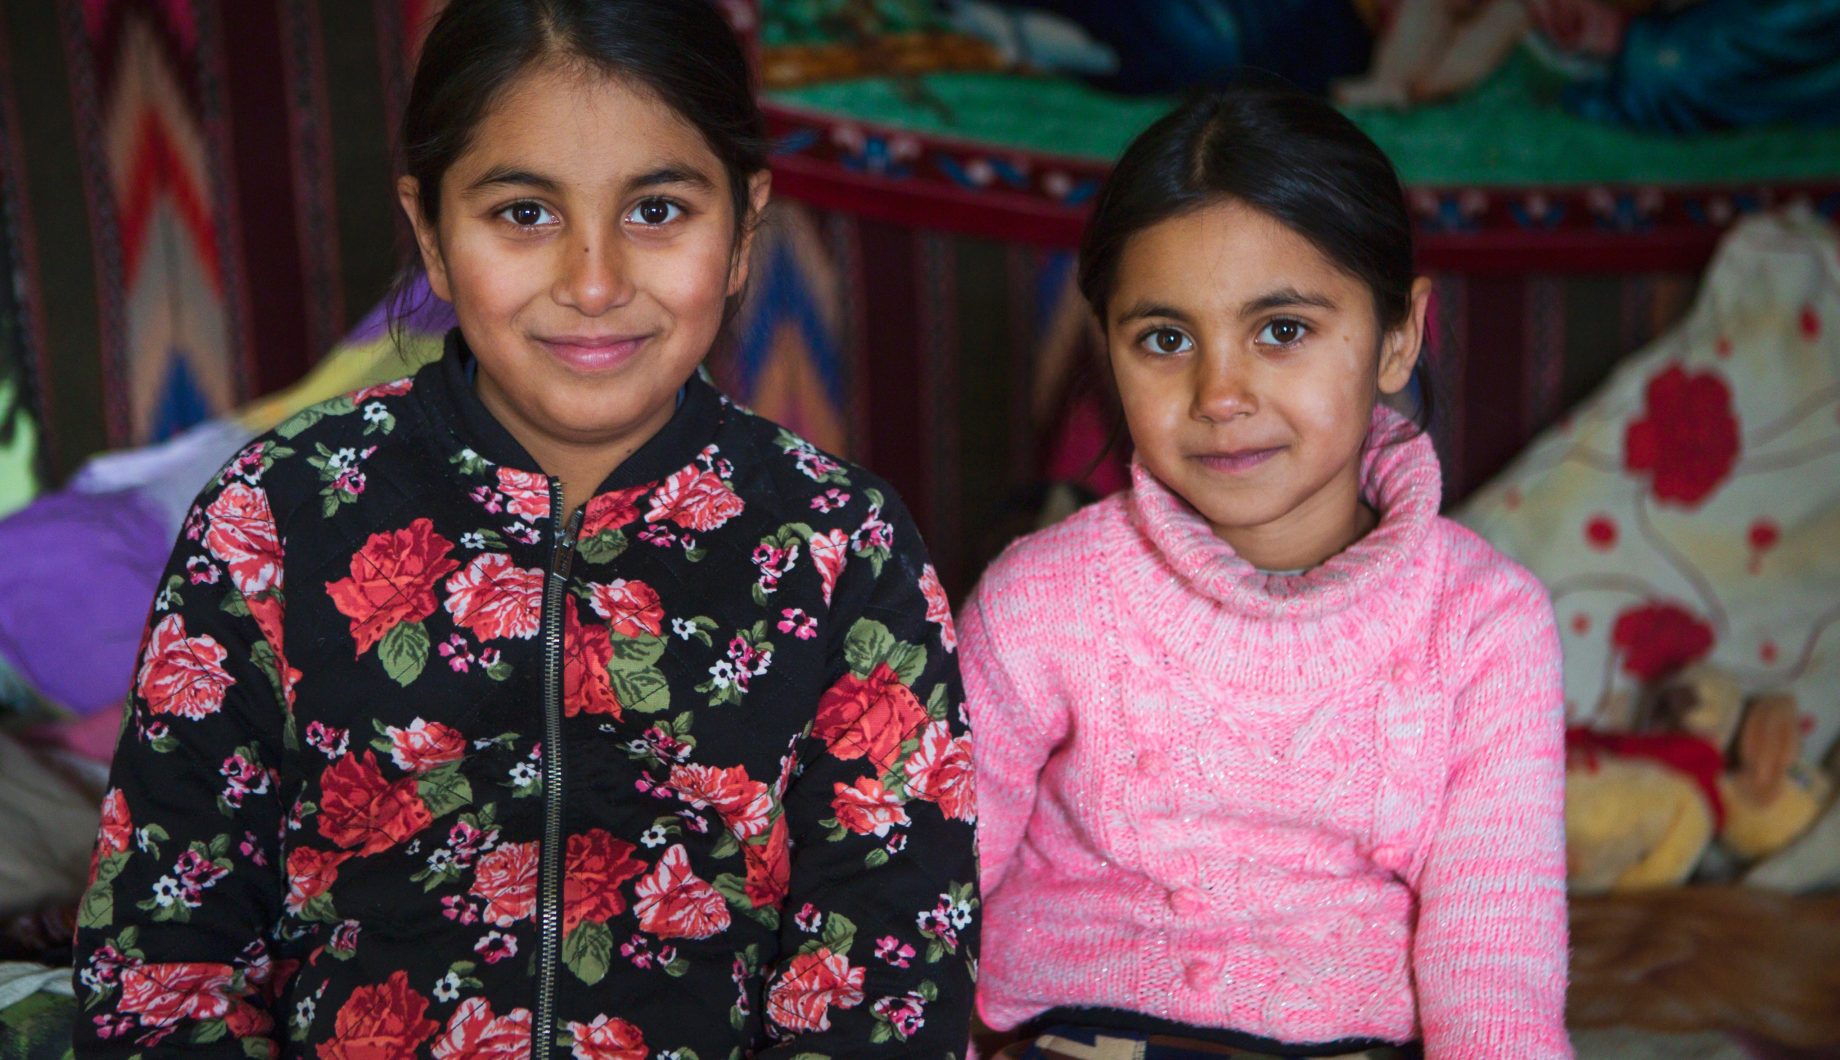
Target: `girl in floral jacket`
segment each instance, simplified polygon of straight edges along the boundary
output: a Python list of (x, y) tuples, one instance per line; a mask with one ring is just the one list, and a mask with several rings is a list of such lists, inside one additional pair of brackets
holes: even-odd
[(454, 0), (428, 37), (406, 116), (402, 196), (432, 285), (461, 321), (442, 360), (411, 377), (314, 407), (244, 449), (204, 491), (187, 522), (154, 606), (121, 737), (78, 937), (78, 1055), (666, 1057), (956, 1055), (966, 1043), (977, 914), (969, 752), (947, 603), (909, 517), (886, 484), (729, 403), (695, 372), (746, 279), (750, 235), (769, 194), (761, 127), (739, 47), (711, 5), (670, 0)]

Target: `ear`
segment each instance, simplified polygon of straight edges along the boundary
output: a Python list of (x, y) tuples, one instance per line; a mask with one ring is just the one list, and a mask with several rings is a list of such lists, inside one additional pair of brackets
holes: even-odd
[(745, 288), (749, 273), (754, 237), (770, 198), (771, 190), (771, 172), (763, 169), (749, 177), (748, 202), (748, 215), (741, 220), (739, 239), (732, 257), (727, 292), (730, 297), (737, 295)]
[(1378, 376), (1379, 390), (1388, 395), (1398, 394), (1408, 385), (1422, 349), (1428, 306), (1432, 288), (1431, 281), (1425, 277), (1419, 277), (1413, 281), (1406, 320), (1388, 331), (1383, 341)]
[(432, 292), (443, 301), (452, 302), (450, 286), (439, 244), (438, 234), (433, 224), (429, 222), (422, 209), (420, 183), (413, 177), (404, 175), (396, 182), (399, 201), (413, 229), (417, 245)]

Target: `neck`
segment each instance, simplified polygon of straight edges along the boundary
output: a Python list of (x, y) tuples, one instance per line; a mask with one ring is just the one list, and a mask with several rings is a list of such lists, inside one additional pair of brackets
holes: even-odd
[(590, 500), (602, 483), (619, 467), (668, 423), (675, 409), (675, 402), (668, 402), (631, 429), (607, 437), (571, 438), (540, 426), (521, 416), (482, 372), (475, 379), (476, 394), (486, 408), (538, 464), (543, 473), (561, 481), (564, 513), (571, 513)]

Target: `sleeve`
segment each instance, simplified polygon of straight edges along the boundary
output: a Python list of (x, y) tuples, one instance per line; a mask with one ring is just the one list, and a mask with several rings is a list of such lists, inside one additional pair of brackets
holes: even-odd
[[(1052, 750), (1065, 737), (1065, 712), (1057, 710), (1059, 699), (1026, 694), (1007, 667), (997, 642), (999, 625), (1005, 621), (1006, 595), (999, 582), (988, 578), (962, 610), (961, 663), (969, 712), (979, 736), (974, 748), (974, 763), (979, 785), (979, 840), (982, 886), (987, 895), (998, 890), (1006, 878), (1033, 811), (1040, 774)], [(1027, 620), (1020, 614), (1012, 620)]]
[(831, 609), (830, 679), (783, 802), (792, 855), (778, 961), (767, 977), (764, 1014), (775, 1044), (758, 1057), (966, 1055), (980, 924), (974, 827), (976, 812), (969, 727), (963, 706), (951, 610), (911, 523), (896, 500), (870, 488), (871, 508), (862, 529), (851, 536), (850, 554)]
[(1448, 780), (1440, 820), (1423, 857), (1417, 880), (1419, 907), (1413, 957), (1422, 1032), (1429, 1059), (1486, 1056), (1571, 1057), (1564, 1021), (1568, 934), (1563, 826), (1564, 749), (1559, 640), (1546, 594), (1530, 576), (1523, 575), (1513, 593), (1491, 610), (1490, 620), (1469, 642), (1469, 681), (1456, 698)]
[(269, 951), (270, 934), (281, 913), (283, 894), (277, 856), (283, 817), (277, 774), (286, 712), (282, 674), (295, 678), (279, 651), (281, 596), (280, 540), (263, 492), (240, 483), (206, 490), (185, 524), (154, 601), (127, 702), (76, 937), (74, 1054), (79, 1057), (111, 1057), (145, 1053), (257, 1057), (278, 1055), (270, 1006), (280, 984)]

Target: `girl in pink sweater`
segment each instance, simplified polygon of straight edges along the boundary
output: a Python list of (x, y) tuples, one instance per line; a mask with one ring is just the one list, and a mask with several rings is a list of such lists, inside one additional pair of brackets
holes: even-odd
[(1423, 429), (1381, 401), (1414, 391), (1430, 283), (1414, 276), (1409, 219), (1396, 173), (1376, 145), (1325, 103), (1278, 88), (1244, 87), (1199, 97), (1156, 123), (1127, 150), (1098, 199), (1081, 251), (1079, 284), (1098, 317), (1135, 452), (1132, 487), (1012, 546), (987, 572), (960, 620), (961, 656), (976, 742), (986, 935), (978, 1005), (992, 1028), (1029, 1027), (1030, 1040), (1005, 1054), (1024, 1057), (1387, 1056), (1542, 1058), (1571, 1055), (1562, 1020), (1567, 952), (1562, 829), (1563, 742), (1558, 640), (1547, 595), (1528, 573), (1440, 515), (1440, 467)]

